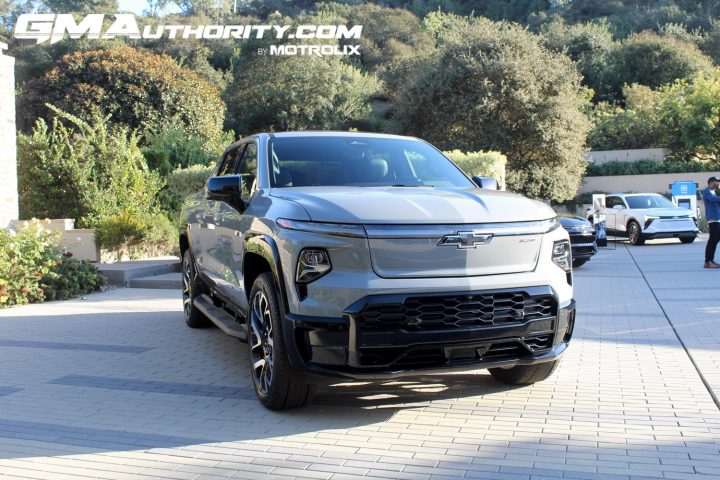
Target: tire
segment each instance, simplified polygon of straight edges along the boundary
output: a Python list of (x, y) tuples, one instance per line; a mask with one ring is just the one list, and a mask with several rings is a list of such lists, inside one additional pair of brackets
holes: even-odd
[(572, 267), (574, 268), (578, 268), (585, 264), (587, 261), (587, 259), (577, 259), (572, 261)]
[(553, 374), (559, 365), (560, 359), (553, 361), (530, 365), (520, 365), (508, 367), (493, 368), (489, 369), (490, 374), (496, 379), (508, 384), (519, 385), (526, 385), (535, 383), (544, 380)]
[(200, 328), (209, 326), (210, 322), (205, 316), (194, 304), (194, 300), (199, 296), (207, 292), (207, 289), (198, 276), (191, 251), (188, 247), (183, 256), (182, 267), (182, 286), (183, 308), (184, 317), (187, 325), (191, 328)]
[(257, 396), (261, 403), (270, 410), (283, 410), (302, 406), (311, 398), (313, 387), (306, 382), (302, 373), (295, 370), (290, 364), (283, 339), (283, 317), (279, 308), (280, 303), (274, 281), (270, 273), (266, 272), (258, 276), (254, 282), (250, 293), (248, 321), (248, 350), (251, 375)]
[(634, 245), (642, 245), (646, 242), (641, 236), (641, 232), (640, 225), (636, 221), (632, 220), (628, 223), (627, 230), (630, 243)]
[(696, 238), (697, 237), (684, 237), (686, 238), (681, 237), (680, 239), (681, 243), (686, 244), (690, 244), (694, 242)]

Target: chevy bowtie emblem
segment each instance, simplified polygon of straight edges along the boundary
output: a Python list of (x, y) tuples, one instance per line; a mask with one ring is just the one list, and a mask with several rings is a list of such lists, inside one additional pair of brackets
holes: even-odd
[(437, 246), (455, 246), (459, 249), (466, 249), (475, 248), (479, 245), (485, 245), (489, 243), (493, 235), (491, 234), (485, 234), (468, 231), (470, 232), (457, 232), (457, 234), (452, 234), (446, 235), (438, 242)]

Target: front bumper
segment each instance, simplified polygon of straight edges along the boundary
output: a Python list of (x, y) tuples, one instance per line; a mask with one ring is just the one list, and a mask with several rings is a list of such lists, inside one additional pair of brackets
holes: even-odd
[[(342, 318), (320, 318), (286, 314), (285, 333), (289, 356), (294, 368), (314, 376), (367, 380), (381, 380), (463, 369), (535, 364), (555, 360), (565, 351), (572, 336), (575, 317), (575, 301), (559, 305), (550, 287), (530, 287), (523, 289), (424, 294), (376, 295), (367, 296), (346, 309)], [(463, 305), (438, 306), (438, 297), (448, 302), (463, 302), (456, 299), (467, 298), (475, 310), (463, 309)], [(450, 324), (439, 319), (438, 308), (453, 312)], [(480, 299), (492, 298), (500, 307), (484, 307), (476, 302)], [(506, 306), (521, 297), (525, 298), (515, 310)], [(528, 311), (527, 318), (513, 318), (509, 312), (518, 317), (517, 311)], [(386, 313), (376, 315), (378, 307)], [(372, 320), (368, 320), (369, 312), (373, 312)], [(548, 298), (556, 300), (553, 305)]]
[(688, 218), (678, 219), (663, 218), (665, 217), (653, 220), (644, 226), (641, 233), (641, 238), (646, 239), (679, 238), (693, 238), (697, 236), (699, 232), (693, 219)]
[(572, 259), (587, 259), (596, 254), (598, 250), (595, 231), (588, 233), (571, 233), (570, 236)]

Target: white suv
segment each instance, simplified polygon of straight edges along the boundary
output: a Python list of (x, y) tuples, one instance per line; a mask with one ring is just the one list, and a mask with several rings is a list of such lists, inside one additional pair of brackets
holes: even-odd
[(679, 238), (682, 243), (693, 243), (699, 232), (693, 211), (684, 208), (676, 207), (672, 202), (661, 195), (652, 193), (635, 193), (633, 194), (611, 194), (606, 196), (606, 228), (608, 235), (627, 236), (633, 245), (642, 245), (647, 239), (672, 238)]

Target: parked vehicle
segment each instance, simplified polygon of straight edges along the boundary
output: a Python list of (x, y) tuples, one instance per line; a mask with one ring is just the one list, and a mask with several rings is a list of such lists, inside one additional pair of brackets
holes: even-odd
[(513, 384), (527, 384), (543, 380), (554, 371), (571, 338), (575, 316), (569, 239), (549, 206), (508, 192), (478, 189), (483, 179), (471, 179), (427, 142), (408, 137), (344, 132), (288, 132), (252, 135), (229, 146), (204, 189), (186, 201), (179, 241), (183, 264), (183, 300), (186, 323), (195, 329), (211, 321), (226, 333), (247, 341), (251, 375), (258, 398), (269, 409), (291, 408), (304, 404), (322, 377), (377, 380), (470, 367), (487, 368), (496, 379)]
[(692, 243), (699, 233), (697, 222), (692, 212), (684, 208), (676, 207), (672, 202), (661, 195), (653, 193), (634, 193), (632, 194), (610, 194), (606, 196), (606, 227), (608, 235), (628, 237), (629, 241), (634, 245), (643, 245), (647, 239), (677, 238), (683, 243)]
[(590, 221), (574, 215), (566, 214), (559, 214), (558, 217), (563, 228), (568, 232), (571, 244), (572, 260), (572, 267), (577, 268), (585, 264), (598, 250), (596, 232)]

